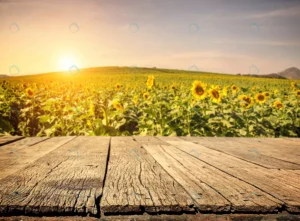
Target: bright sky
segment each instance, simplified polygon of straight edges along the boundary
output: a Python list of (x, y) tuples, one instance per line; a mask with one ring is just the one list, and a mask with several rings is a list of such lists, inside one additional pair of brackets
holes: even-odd
[(229, 73), (267, 73), (278, 72), (293, 66), (300, 68), (300, 0), (294, 0), (151, 0), (0, 0), (0, 74), (26, 74), (68, 70), (72, 65), (81, 68), (99, 66), (127, 66), (150, 67), (181, 69), (198, 69), (202, 71)]

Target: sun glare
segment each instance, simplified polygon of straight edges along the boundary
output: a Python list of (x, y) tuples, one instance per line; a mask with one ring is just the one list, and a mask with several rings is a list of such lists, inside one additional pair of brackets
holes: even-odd
[(63, 56), (61, 57), (60, 57), (58, 66), (59, 64), (59, 67), (58, 68), (63, 71), (69, 71), (69, 70), (72, 66), (77, 65), (76, 62), (76, 61), (73, 57), (69, 56)]

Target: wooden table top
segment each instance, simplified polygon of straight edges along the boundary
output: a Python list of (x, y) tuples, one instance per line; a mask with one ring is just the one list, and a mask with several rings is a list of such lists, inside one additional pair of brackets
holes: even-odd
[(246, 214), (274, 217), (284, 216), (300, 218), (300, 138), (255, 138), (179, 137), (83, 137), (28, 137), (30, 138), (2, 136), (0, 140), (0, 220), (12, 220), (16, 216), (23, 220), (33, 220), (35, 216), (45, 216), (42, 220), (55, 216), (57, 221), (64, 217), (74, 217), (65, 220), (72, 220), (76, 217), (89, 220), (97, 218), (109, 220), (127, 220), (152, 220), (166, 220), (166, 216), (171, 220), (212, 220), (207, 217), (215, 217), (215, 220), (230, 220)]

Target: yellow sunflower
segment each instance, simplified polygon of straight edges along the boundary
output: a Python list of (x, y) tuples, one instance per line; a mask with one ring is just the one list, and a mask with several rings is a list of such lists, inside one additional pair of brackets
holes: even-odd
[(236, 94), (237, 90), (238, 92), (238, 87), (236, 85), (232, 85), (231, 89), (233, 94)]
[(219, 103), (221, 100), (221, 96), (219, 92), (216, 88), (213, 88), (209, 90), (209, 93), (212, 101), (216, 103)]
[(148, 99), (149, 98), (149, 94), (147, 92), (143, 94), (144, 99)]
[(118, 90), (123, 86), (121, 84), (117, 83), (116, 86), (116, 87)]
[(241, 101), (241, 106), (247, 108), (249, 108), (253, 106), (254, 102), (252, 98), (248, 96), (244, 95), (240, 95), (239, 98), (242, 102)]
[(135, 105), (138, 103), (138, 96), (136, 94), (133, 98), (133, 101)]
[(192, 93), (195, 98), (199, 100), (200, 99), (205, 99), (206, 95), (206, 87), (207, 85), (200, 81), (194, 81), (191, 89)]
[(295, 82), (291, 82), (291, 87), (293, 88), (297, 87), (297, 84)]
[(225, 98), (228, 94), (228, 87), (230, 86), (225, 86), (222, 91), (222, 94)]
[(154, 80), (155, 82), (154, 77), (153, 75), (149, 75), (147, 81), (147, 86), (150, 90), (154, 85)]
[(266, 101), (266, 97), (263, 93), (259, 93), (255, 95), (256, 102), (258, 102), (260, 104), (264, 103)]
[(31, 98), (32, 97), (34, 96), (34, 93), (32, 89), (31, 88), (27, 88), (26, 91), (26, 95)]
[(273, 105), (274, 107), (278, 109), (282, 109), (283, 108), (283, 104), (279, 101), (275, 101)]
[(296, 94), (297, 97), (300, 97), (300, 90), (297, 90), (295, 94)]
[(122, 111), (123, 109), (123, 107), (121, 103), (117, 100), (113, 100), (112, 105), (113, 103), (113, 107), (119, 111)]
[(263, 92), (263, 94), (267, 97), (270, 95), (269, 92)]

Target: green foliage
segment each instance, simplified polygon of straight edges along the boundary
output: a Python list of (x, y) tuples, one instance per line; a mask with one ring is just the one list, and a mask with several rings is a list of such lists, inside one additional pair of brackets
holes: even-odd
[[(254, 78), (229, 75), (222, 75), (194, 72), (185, 72), (172, 70), (127, 68), (113, 68), (88, 69), (75, 76), (61, 73), (12, 78), (0, 81), (0, 134), (8, 133), (13, 135), (34, 136), (40, 136), (103, 135), (158, 135), (169, 136), (173, 135), (182, 136), (236, 136), (259, 137), (300, 136), (300, 114), (299, 97), (296, 93), (298, 89), (299, 82), (291, 86), (291, 81), (287, 80)], [(204, 100), (196, 100), (191, 91), (192, 83), (196, 80), (200, 80), (208, 85), (207, 89), (213, 89), (216, 85), (220, 85), (218, 91), (222, 99), (215, 104), (208, 93)], [(241, 104), (240, 95), (248, 95), (254, 102), (250, 107), (246, 108)], [(263, 92), (269, 92), (265, 102), (259, 103), (255, 101), (255, 95)], [(147, 87), (146, 83), (148, 75), (154, 75), (155, 83), (152, 88)], [(274, 107), (274, 101), (282, 101), (283, 108)], [(235, 93), (231, 92), (231, 85), (236, 85), (239, 90)], [(228, 85), (228, 95), (222, 94), (222, 90)], [(116, 84), (120, 85), (119, 89)]]

